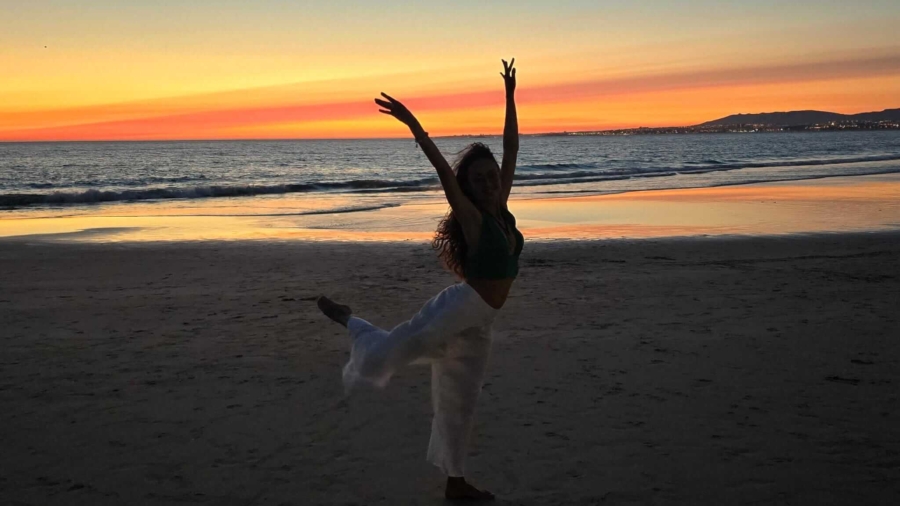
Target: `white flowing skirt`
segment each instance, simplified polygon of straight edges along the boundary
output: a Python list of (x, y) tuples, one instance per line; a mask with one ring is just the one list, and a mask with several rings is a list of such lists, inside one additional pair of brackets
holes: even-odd
[(377, 327), (360, 318), (350, 317), (348, 328), (352, 341), (351, 356), (343, 371), (343, 382), (348, 393), (361, 383), (384, 388), (397, 369), (411, 363), (430, 363), (432, 367), (432, 396), (434, 415), (427, 459), (449, 476), (464, 476), (464, 464), (468, 441), (474, 419), (475, 408), (482, 386), (491, 344), (491, 326), (498, 310), (488, 305), (471, 286), (463, 282), (448, 287), (425, 303), (416, 315), (388, 331)]

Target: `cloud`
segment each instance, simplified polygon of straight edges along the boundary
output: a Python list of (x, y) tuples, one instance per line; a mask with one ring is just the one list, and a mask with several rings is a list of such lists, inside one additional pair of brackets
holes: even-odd
[[(9, 115), (0, 122), (0, 140), (71, 140), (192, 138), (196, 139), (213, 138), (235, 128), (369, 117), (378, 110), (372, 99), (336, 101), (332, 99), (318, 104), (295, 104), (251, 106), (226, 106), (220, 109), (154, 114), (147, 102), (102, 106), (77, 110), (40, 111), (47, 121), (55, 121), (58, 125), (32, 128), (16, 128), (11, 124)], [(877, 56), (793, 63), (690, 70), (599, 79), (529, 87), (524, 83), (517, 92), (518, 104), (538, 104), (560, 102), (574, 102), (600, 97), (664, 93), (668, 91), (784, 83), (799, 83), (838, 79), (884, 77), (900, 75), (900, 52)], [(412, 111), (462, 111), (475, 108), (502, 107), (504, 99), (502, 91), (492, 90), (399, 97)], [(193, 101), (212, 107), (210, 97), (222, 94), (209, 94), (200, 96), (171, 99), (183, 109)], [(132, 115), (139, 117), (98, 121), (90, 113), (101, 114), (104, 108), (120, 117)], [(156, 102), (161, 111), (178, 109), (164, 100)], [(265, 92), (255, 89), (245, 93), (265, 96)], [(240, 96), (239, 92), (229, 92), (231, 97)], [(281, 87), (280, 100), (287, 87)], [(60, 120), (72, 123), (59, 125)], [(28, 113), (22, 113), (23, 121)]]
[(783, 83), (794, 83), (838, 79), (900, 75), (900, 54), (879, 57), (773, 65), (768, 65), (674, 72), (587, 81), (528, 89), (523, 89), (518, 97), (524, 102), (563, 98), (567, 99), (628, 94), (647, 93), (686, 89)]

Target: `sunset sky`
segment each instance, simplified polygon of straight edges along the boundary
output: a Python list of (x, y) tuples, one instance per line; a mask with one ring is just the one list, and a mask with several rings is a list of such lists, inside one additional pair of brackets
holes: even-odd
[(517, 58), (520, 129), (523, 133), (694, 124), (733, 113), (809, 109), (851, 113), (900, 107), (900, 3), (896, 1), (607, 1), (486, 1), (416, 2), (237, 0), (145, 1), (127, 0), (29, 1), (0, 0), (0, 141), (39, 140), (401, 137), (409, 134), (401, 124), (378, 112), (372, 100), (382, 90), (406, 103), (432, 135), (501, 133), (504, 97), (500, 58)]

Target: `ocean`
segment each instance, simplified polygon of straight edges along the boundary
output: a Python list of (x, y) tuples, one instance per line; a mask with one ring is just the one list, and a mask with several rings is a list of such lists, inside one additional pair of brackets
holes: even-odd
[[(0, 238), (90, 241), (325, 240), (428, 241), (448, 207), (433, 168), (412, 139), (342, 140), (0, 143)], [(858, 132), (613, 136), (521, 136), (515, 184), (509, 205), (528, 240), (808, 233), (839, 231), (894, 230), (900, 228), (900, 131)], [(502, 157), (501, 136), (438, 138), (434, 141), (449, 160), (470, 142), (483, 142)]]
[[(395, 205), (422, 197), (433, 198), (440, 187), (435, 172), (411, 139), (340, 140), (0, 143), (0, 209), (75, 208), (100, 204), (304, 194), (367, 194), (367, 205)], [(657, 189), (688, 188), (900, 172), (900, 131), (858, 132), (623, 136), (522, 136), (514, 192), (517, 197), (575, 194), (598, 194)], [(469, 142), (484, 142), (501, 158), (502, 137), (437, 138), (435, 142), (449, 160)], [(247, 213), (253, 213), (252, 199), (243, 200)]]

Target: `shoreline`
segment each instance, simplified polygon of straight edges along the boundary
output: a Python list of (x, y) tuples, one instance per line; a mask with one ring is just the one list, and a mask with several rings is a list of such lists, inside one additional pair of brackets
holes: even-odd
[[(99, 231), (87, 230), (65, 234), (30, 235), (7, 237), (0, 237), (0, 249), (45, 247), (63, 249), (68, 248), (90, 250), (116, 249), (120, 250), (165, 248), (180, 249), (263, 248), (267, 247), (280, 248), (315, 246), (331, 247), (376, 245), (380, 247), (404, 249), (409, 248), (430, 247), (431, 236), (426, 239), (360, 240), (345, 239), (283, 240), (270, 238), (183, 240), (94, 241), (61, 240), (59, 236), (103, 234), (108, 232), (104, 229)], [(807, 241), (885, 239), (900, 238), (900, 226), (896, 229), (870, 230), (797, 232), (781, 234), (712, 234), (628, 237), (623, 236), (583, 238), (538, 238), (526, 237), (525, 244), (548, 248), (583, 247), (606, 244), (636, 246), (643, 244), (662, 244), (717, 243), (730, 244), (753, 241)]]
[[(585, 239), (741, 235), (757, 236), (810, 233), (900, 230), (900, 173), (859, 176), (839, 176), (799, 180), (678, 189), (632, 191), (597, 195), (562, 194), (536, 198), (530, 195), (510, 199), (509, 206), (527, 240)], [(40, 211), (0, 216), (0, 242), (25, 240), (125, 242), (142, 241), (247, 240), (375, 241), (379, 242), (428, 241), (447, 207), (438, 194), (421, 201), (410, 201), (400, 204), (379, 202), (377, 196), (351, 195), (312, 196), (305, 194), (301, 197), (237, 199), (216, 199), (102, 206), (83, 214), (42, 216)], [(246, 203), (254, 205), (248, 213)]]

